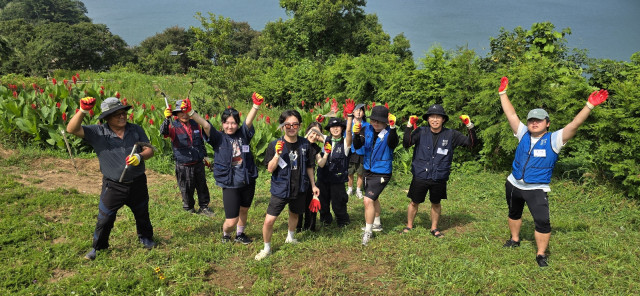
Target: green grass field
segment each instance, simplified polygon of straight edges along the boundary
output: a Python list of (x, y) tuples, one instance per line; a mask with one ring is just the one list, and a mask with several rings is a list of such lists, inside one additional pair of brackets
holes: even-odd
[[(338, 229), (335, 225), (297, 234), (300, 245), (285, 245), (287, 213), (278, 218), (272, 243), (273, 255), (258, 263), (252, 258), (262, 247), (261, 229), (269, 197), (269, 174), (261, 171), (246, 233), (256, 241), (248, 246), (220, 242), (223, 213), (220, 189), (209, 180), (215, 219), (183, 212), (175, 182), (150, 185), (150, 211), (158, 247), (148, 252), (137, 241), (133, 216), (127, 207), (120, 211), (111, 237), (109, 250), (99, 252), (96, 261), (86, 261), (82, 256), (89, 250), (97, 213), (98, 195), (81, 193), (72, 188), (60, 188), (50, 191), (38, 188), (38, 164), (43, 157), (63, 157), (24, 149), (0, 160), (0, 291), (1, 295), (229, 295), (241, 294), (264, 295), (358, 295), (491, 294), (506, 295), (523, 294), (632, 295), (640, 293), (640, 211), (638, 201), (626, 199), (614, 189), (590, 183), (580, 185), (569, 181), (553, 180), (550, 197), (553, 230), (549, 249), (550, 267), (542, 269), (536, 265), (532, 219), (525, 210), (521, 248), (503, 249), (502, 244), (509, 238), (504, 197), (505, 174), (455, 171), (448, 184), (450, 198), (444, 201), (441, 228), (446, 235), (444, 239), (437, 239), (429, 234), (428, 203), (421, 206), (416, 221), (417, 229), (408, 234), (399, 234), (406, 220), (407, 197), (410, 176), (397, 174), (381, 196), (383, 230), (366, 248), (360, 245), (361, 228), (364, 224), (362, 201), (354, 197), (348, 202), (352, 223), (345, 229)], [(100, 176), (78, 175), (70, 173), (68, 177), (99, 186)], [(31, 185), (23, 185), (24, 178), (15, 171), (15, 167), (34, 176)], [(151, 167), (171, 167), (166, 164), (150, 163)]]

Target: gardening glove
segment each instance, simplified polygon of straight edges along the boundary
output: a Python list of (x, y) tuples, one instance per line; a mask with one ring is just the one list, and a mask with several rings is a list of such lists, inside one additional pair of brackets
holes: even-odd
[(171, 118), (172, 116), (172, 112), (171, 108), (166, 108), (164, 111), (164, 116), (167, 118)]
[(84, 97), (86, 98), (82, 98), (80, 101), (81, 112), (87, 114), (92, 110), (96, 103), (96, 99), (92, 97)]
[(192, 116), (195, 112), (192, 108), (190, 100), (188, 98), (183, 100), (180, 107), (182, 111), (186, 113), (190, 116)]
[(264, 102), (264, 100), (263, 96), (255, 92), (252, 95), (253, 104), (253, 108), (256, 109), (258, 109), (260, 105)]
[(464, 125), (465, 124), (467, 128), (473, 128), (474, 126), (470, 119), (468, 115), (462, 115), (459, 117), (462, 121)]
[(346, 103), (343, 108), (344, 108), (344, 112), (349, 116), (349, 115), (353, 115), (353, 112), (355, 108), (355, 103), (352, 99), (348, 99), (347, 98)]
[(352, 129), (354, 134), (358, 134), (360, 131), (361, 127), (361, 123), (356, 123), (358, 124), (354, 124)]
[(282, 153), (284, 146), (284, 142), (281, 140), (277, 141), (277, 142), (275, 146), (275, 151), (277, 155), (280, 155)]
[(316, 122), (320, 123), (324, 123), (323, 122), (325, 118), (322, 114), (318, 114), (315, 119), (316, 121)]
[(129, 165), (138, 166), (140, 163), (141, 156), (137, 153), (132, 154), (134, 155), (127, 156), (125, 160), (127, 165)]
[(313, 196), (312, 200), (309, 205), (309, 210), (314, 213), (318, 212), (321, 208), (321, 204), (317, 196)]
[(607, 99), (608, 95), (608, 91), (606, 90), (601, 89), (600, 91), (596, 91), (592, 92), (588, 99), (588, 101), (586, 104), (589, 109), (592, 109), (596, 106), (602, 103)]
[(214, 169), (212, 167), (212, 165), (209, 161), (208, 157), (204, 157), (206, 158), (203, 158), (203, 160), (205, 167), (209, 168), (210, 170)]
[(413, 129), (414, 131), (417, 127), (417, 122), (419, 118), (418, 116), (412, 115), (411, 115), (407, 124), (407, 127), (413, 127)]
[(507, 77), (505, 76), (501, 78), (501, 80), (499, 90), (499, 94), (506, 94), (507, 88), (508, 88), (508, 84), (509, 82)]
[(389, 112), (388, 119), (390, 128), (395, 129), (396, 116), (390, 113)]
[(326, 154), (330, 154), (332, 150), (332, 146), (331, 143), (327, 142), (324, 146), (324, 150)]

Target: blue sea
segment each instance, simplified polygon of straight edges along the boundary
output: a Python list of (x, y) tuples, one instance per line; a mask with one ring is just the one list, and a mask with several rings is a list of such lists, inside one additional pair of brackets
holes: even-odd
[[(369, 0), (364, 12), (377, 15), (384, 29), (392, 38), (402, 32), (410, 41), (415, 58), (424, 57), (431, 47), (437, 44), (448, 50), (462, 46), (473, 49), (482, 57), (489, 51), (489, 38), (498, 36), (500, 27), (510, 31), (519, 26), (529, 29), (533, 23), (548, 21), (555, 25), (557, 31), (570, 27), (573, 33), (567, 37), (569, 48), (587, 49), (589, 57), (628, 61), (632, 54), (640, 50), (640, 0), (424, 0)], [(262, 30), (267, 22), (290, 18), (276, 0), (119, 0), (83, 0), (94, 23), (105, 23), (113, 33), (119, 35), (131, 46), (137, 45), (143, 40), (172, 26), (188, 27), (201, 25), (194, 17), (197, 11), (206, 16), (208, 12), (230, 18), (235, 21), (248, 22), (254, 30)]]

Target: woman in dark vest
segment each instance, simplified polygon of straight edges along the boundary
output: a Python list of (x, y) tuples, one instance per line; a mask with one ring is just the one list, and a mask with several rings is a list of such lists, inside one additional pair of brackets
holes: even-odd
[(223, 224), (222, 243), (230, 242), (232, 230), (236, 226), (236, 233), (235, 242), (246, 244), (253, 242), (244, 232), (246, 226), (248, 211), (255, 194), (256, 179), (258, 174), (253, 155), (250, 149), (250, 142), (256, 132), (252, 123), (256, 116), (258, 110), (264, 99), (260, 94), (252, 93), (253, 106), (247, 115), (243, 124), (241, 124), (239, 112), (232, 108), (225, 109), (220, 116), (222, 123), (222, 132), (215, 130), (212, 125), (196, 113), (193, 118), (203, 126), (205, 138), (214, 149), (213, 173), (217, 185), (221, 187), (226, 220)]
[[(326, 136), (321, 132), (322, 127), (320, 123), (316, 121), (310, 123), (305, 131), (305, 137), (310, 143), (311, 156), (315, 159), (318, 166), (323, 165), (325, 160), (320, 155), (321, 147), (316, 143), (324, 143)], [(317, 212), (312, 212), (309, 207), (314, 195), (309, 189), (305, 193), (305, 208), (304, 213), (300, 214), (296, 230), (298, 232), (306, 230), (316, 231), (316, 222)]]

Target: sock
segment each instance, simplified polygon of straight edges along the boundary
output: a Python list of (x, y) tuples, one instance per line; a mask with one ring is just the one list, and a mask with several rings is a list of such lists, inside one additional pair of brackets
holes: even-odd
[(365, 232), (372, 232), (372, 228), (373, 224), (365, 224)]
[(237, 236), (243, 233), (245, 228), (245, 226), (242, 226), (238, 225), (237, 227), (236, 234), (237, 232)]
[(376, 216), (374, 219), (374, 223), (373, 224), (377, 225), (381, 225), (380, 216)]
[(264, 245), (264, 250), (270, 251), (271, 247), (270, 249), (270, 243), (265, 242)]
[(353, 187), (348, 187), (347, 189), (348, 191), (352, 191), (353, 189)]
[(287, 240), (288, 238), (288, 240), (292, 240), (294, 239), (295, 229), (294, 231), (288, 230)]
[(356, 191), (361, 193), (362, 192), (361, 188), (357, 188)]
[(223, 231), (223, 235), (226, 236), (230, 236), (230, 234), (226, 232)]

